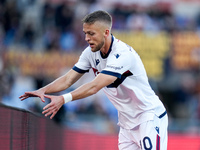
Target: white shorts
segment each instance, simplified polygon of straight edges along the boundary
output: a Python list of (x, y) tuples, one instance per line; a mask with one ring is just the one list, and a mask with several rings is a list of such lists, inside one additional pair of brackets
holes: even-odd
[(119, 146), (119, 150), (167, 150), (168, 132), (167, 133), (168, 123), (168, 118), (167, 114), (166, 114), (159, 116), (159, 117), (155, 115), (154, 120), (151, 120), (143, 123), (132, 129), (122, 129), (124, 128), (120, 127), (119, 137), (118, 142), (119, 140), (118, 148)]

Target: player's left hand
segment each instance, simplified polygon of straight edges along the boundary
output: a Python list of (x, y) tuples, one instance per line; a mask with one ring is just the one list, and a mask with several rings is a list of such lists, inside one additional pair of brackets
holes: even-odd
[(51, 119), (55, 116), (58, 111), (62, 106), (64, 104), (64, 100), (63, 96), (56, 96), (48, 95), (44, 95), (44, 97), (48, 98), (52, 101), (50, 103), (46, 105), (43, 109), (44, 111), (43, 110), (42, 114), (45, 114), (46, 117), (50, 115), (51, 115), (50, 118)]

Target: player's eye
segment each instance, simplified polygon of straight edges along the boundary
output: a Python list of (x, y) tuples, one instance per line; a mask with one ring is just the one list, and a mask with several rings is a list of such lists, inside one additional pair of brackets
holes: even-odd
[(94, 34), (94, 32), (89, 32), (88, 34), (91, 36), (95, 35)]

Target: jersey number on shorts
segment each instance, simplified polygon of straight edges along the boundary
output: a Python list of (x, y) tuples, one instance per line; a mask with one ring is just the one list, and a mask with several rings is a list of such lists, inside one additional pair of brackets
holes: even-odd
[[(141, 147), (144, 147), (144, 150), (152, 150), (153, 146), (152, 145), (151, 139), (148, 137), (144, 137), (141, 143), (141, 140), (140, 143)], [(156, 150), (160, 150), (160, 137), (161, 136), (157, 135), (156, 144)]]
[(144, 150), (152, 150), (152, 143), (150, 138), (148, 137), (144, 137), (142, 141), (142, 144), (141, 143), (141, 140), (140, 143), (141, 144), (142, 146), (143, 144)]

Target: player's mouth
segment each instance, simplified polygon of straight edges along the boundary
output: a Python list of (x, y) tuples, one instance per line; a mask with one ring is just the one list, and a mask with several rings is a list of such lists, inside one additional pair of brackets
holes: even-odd
[(89, 44), (91, 48), (95, 46), (95, 45), (91, 43)]

